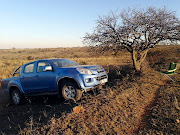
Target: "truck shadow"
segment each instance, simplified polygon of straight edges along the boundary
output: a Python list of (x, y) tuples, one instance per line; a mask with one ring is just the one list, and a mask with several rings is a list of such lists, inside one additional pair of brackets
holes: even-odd
[(31, 121), (33, 121), (33, 123), (39, 123), (42, 125), (46, 124), (52, 117), (57, 118), (61, 116), (63, 112), (70, 112), (75, 105), (75, 104), (70, 103), (66, 102), (61, 102), (63, 101), (59, 100), (57, 96), (42, 96), (40, 97), (31, 97), (27, 99), (24, 100), (23, 104), (17, 106), (13, 105), (5, 104), (0, 104), (1, 108), (0, 113), (0, 134), (18, 134), (18, 131), (25, 128), (27, 123)]

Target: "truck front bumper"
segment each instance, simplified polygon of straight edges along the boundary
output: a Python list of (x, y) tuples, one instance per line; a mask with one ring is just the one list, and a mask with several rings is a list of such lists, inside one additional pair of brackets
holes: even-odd
[(107, 74), (100, 74), (96, 75), (79, 75), (77, 79), (79, 83), (81, 89), (86, 92), (87, 91), (94, 89), (95, 89), (102, 86), (102, 85), (106, 85), (104, 84), (108, 81), (108, 77)]

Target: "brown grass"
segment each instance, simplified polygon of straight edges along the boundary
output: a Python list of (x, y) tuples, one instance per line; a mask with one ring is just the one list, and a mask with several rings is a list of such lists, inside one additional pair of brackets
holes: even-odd
[[(124, 51), (116, 56), (112, 56), (111, 54), (106, 54), (99, 56), (88, 50), (90, 48), (69, 48), (47, 49), (32, 49), (24, 50), (20, 49), (10, 50), (0, 50), (0, 54), (2, 54), (2, 59), (0, 62), (0, 73), (4, 75), (0, 77), (2, 78), (10, 77), (9, 73), (12, 73), (13, 69), (19, 65), (37, 59), (57, 57), (65, 58), (69, 58), (83, 64), (94, 64), (103, 65), (109, 74), (109, 84), (104, 88), (98, 92), (96, 92), (92, 95), (87, 93), (83, 97), (69, 113), (61, 113), (58, 117), (51, 116), (46, 124), (37, 122), (32, 115), (31, 119), (27, 120), (26, 127), (18, 131), (19, 134), (132, 134), (136, 133), (141, 134), (160, 134), (179, 133), (179, 120), (180, 122), (178, 107), (180, 107), (180, 102), (179, 82), (173, 83), (167, 82), (155, 71), (151, 68), (157, 69), (160, 66), (165, 66), (172, 62), (180, 63), (179, 59), (180, 57), (180, 46), (158, 46), (150, 51), (147, 57), (148, 63), (145, 61), (143, 68), (143, 73), (139, 75), (134, 74), (132, 70), (130, 54)], [(180, 76), (177, 74), (177, 80), (180, 80)], [(42, 113), (48, 117), (48, 112)], [(177, 72), (179, 74), (179, 68)]]

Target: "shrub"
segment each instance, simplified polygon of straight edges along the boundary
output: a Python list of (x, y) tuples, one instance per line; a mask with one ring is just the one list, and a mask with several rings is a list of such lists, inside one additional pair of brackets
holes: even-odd
[(27, 60), (33, 60), (35, 58), (31, 56), (29, 56), (28, 55)]
[(88, 63), (84, 61), (80, 61), (80, 63), (78, 64), (83, 65), (87, 65)]

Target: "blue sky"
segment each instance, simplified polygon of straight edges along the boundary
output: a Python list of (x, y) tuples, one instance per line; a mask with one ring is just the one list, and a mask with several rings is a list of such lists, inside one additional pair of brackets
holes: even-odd
[(180, 0), (0, 0), (0, 49), (19, 48), (43, 48), (66, 47), (83, 46), (82, 39), (86, 32), (91, 32), (96, 25), (95, 20), (97, 20), (99, 16), (108, 14), (111, 10), (113, 11), (118, 10), (119, 12), (124, 9), (131, 8), (145, 8), (151, 6), (160, 8), (165, 6), (169, 9), (175, 11), (178, 17), (180, 17)]

